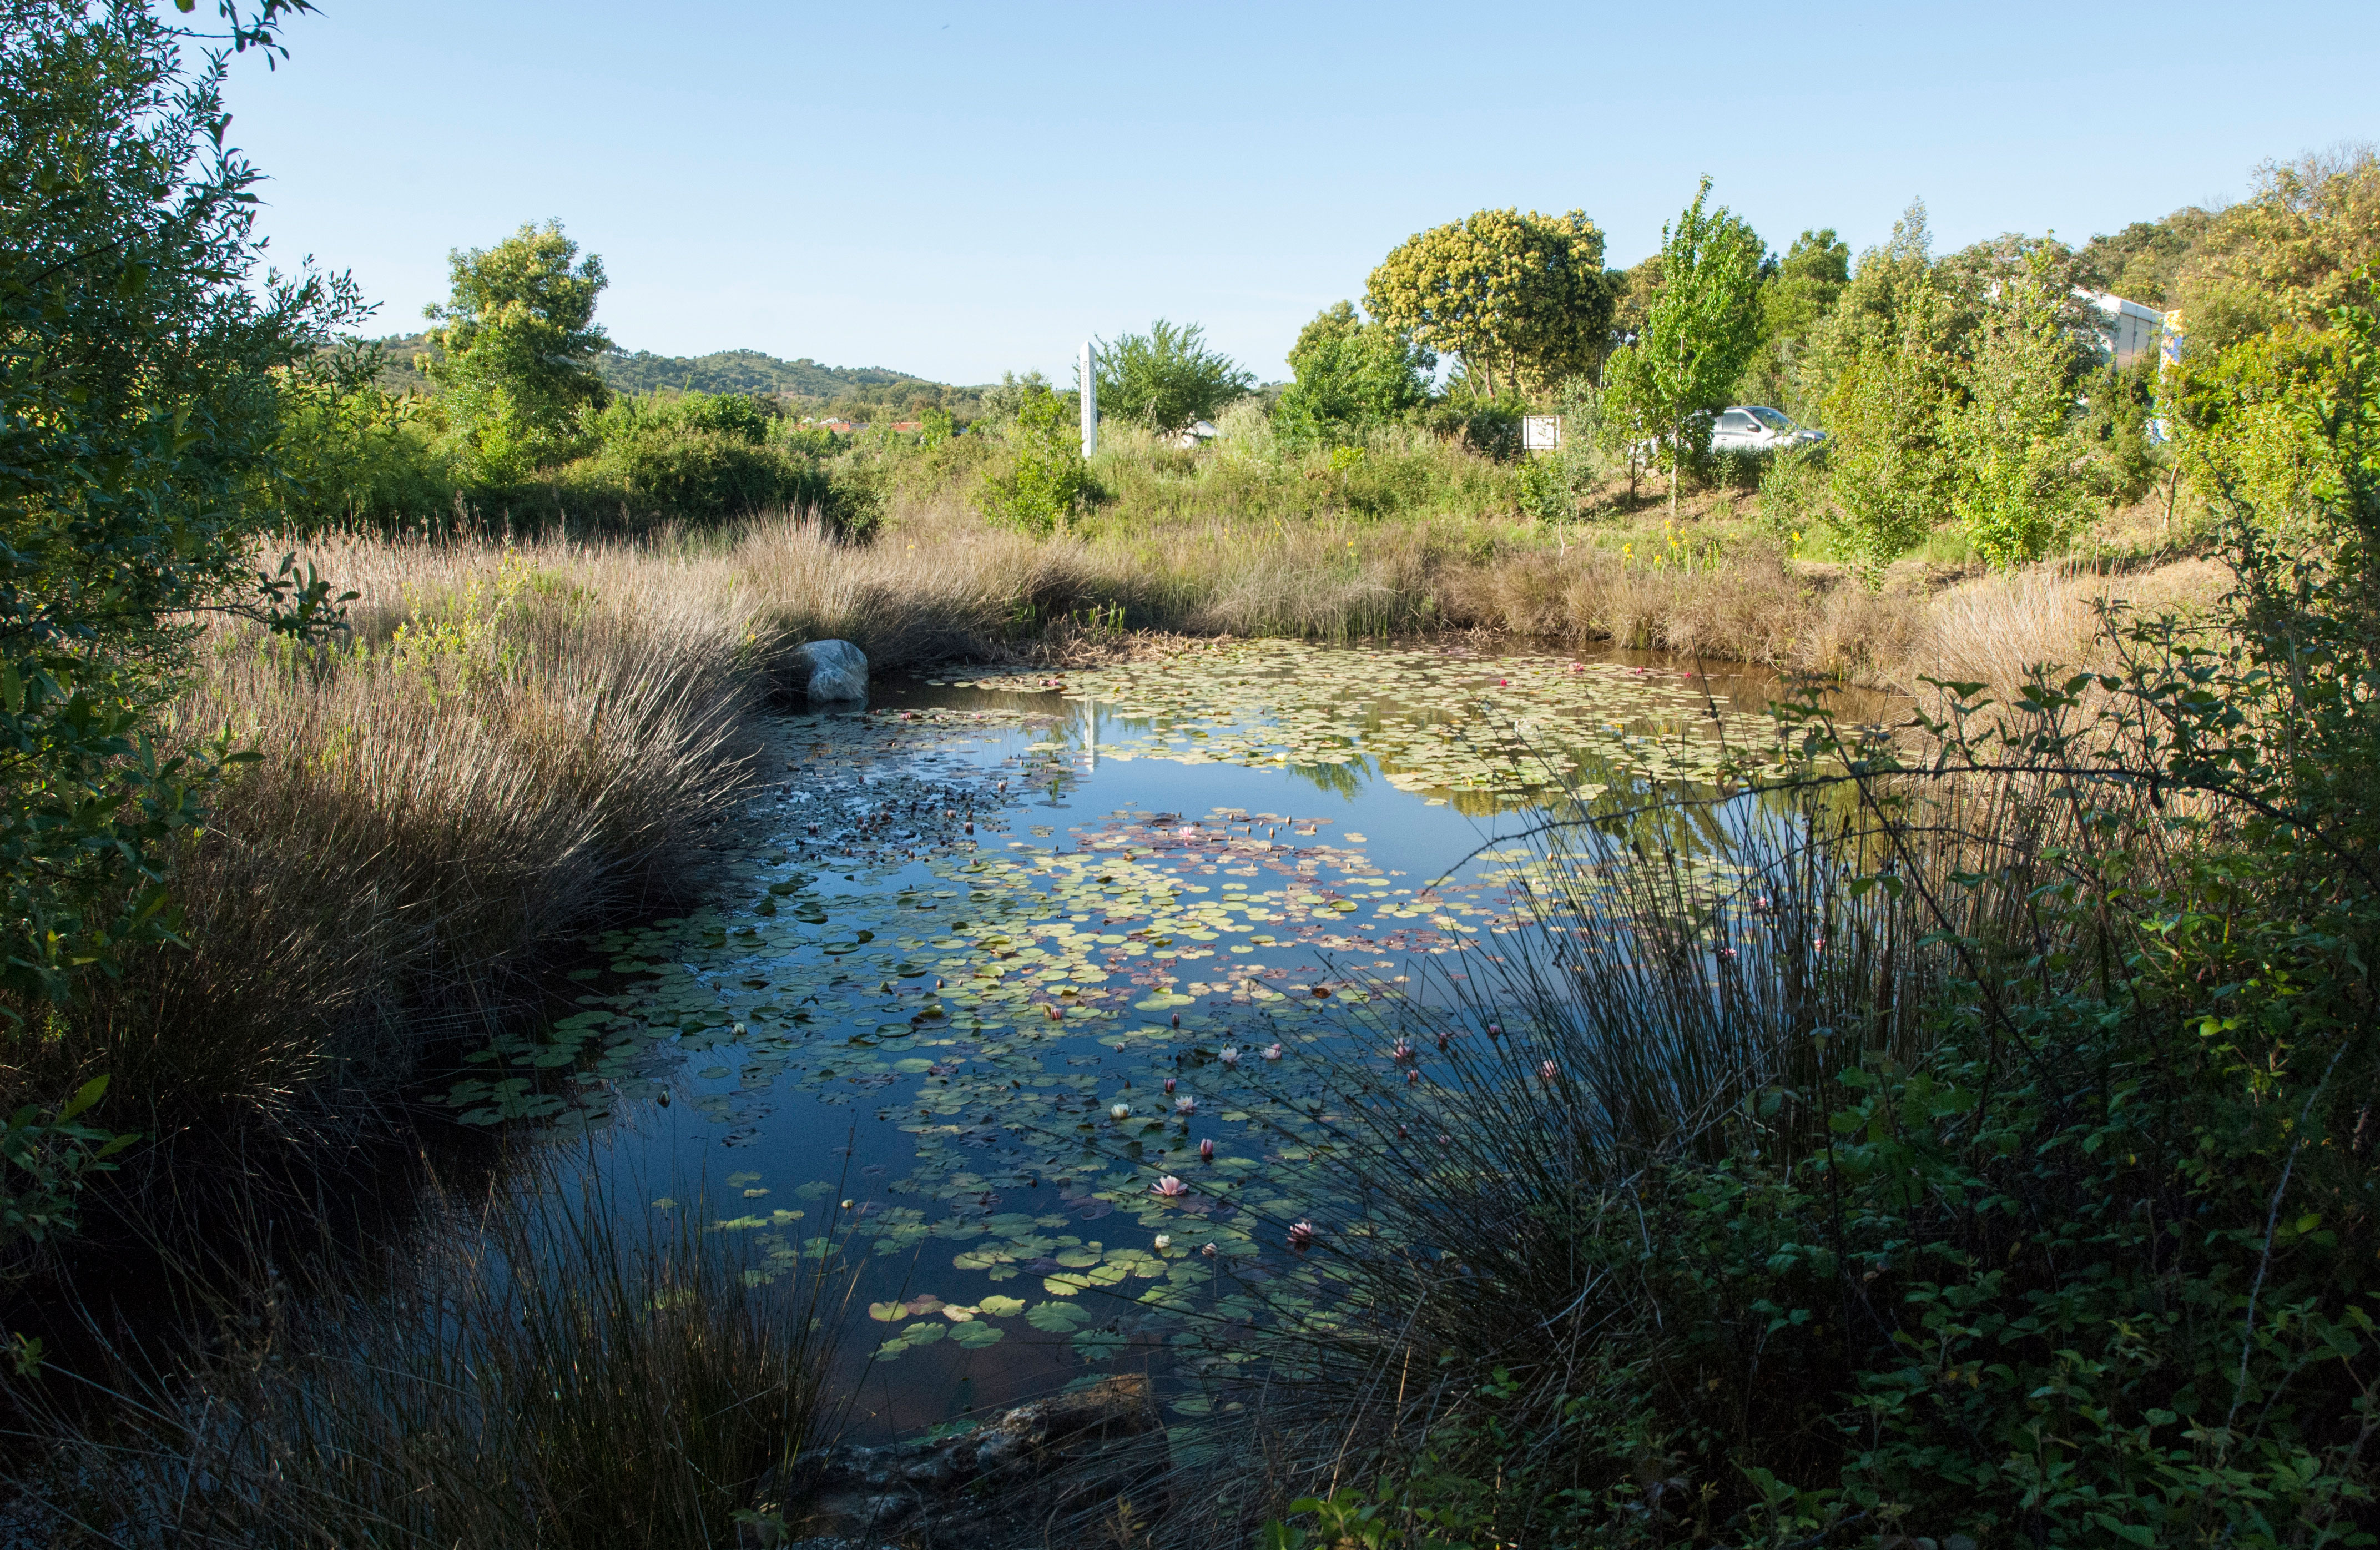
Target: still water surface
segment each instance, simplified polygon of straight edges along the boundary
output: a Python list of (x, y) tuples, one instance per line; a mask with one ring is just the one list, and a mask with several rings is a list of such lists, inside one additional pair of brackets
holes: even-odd
[(1329, 1117), (1332, 1064), (1362, 1056), (1351, 1031), (1394, 1003), (1425, 957), (1460, 975), (1465, 955), (1512, 947), (1514, 838), (1551, 812), (1621, 803), (1706, 776), (1723, 741), (1760, 738), (1767, 679), (1710, 677), (1644, 655), (1509, 655), (1264, 642), (1099, 672), (881, 681), (867, 708), (787, 717), (771, 730), (771, 789), (749, 804), (725, 883), (702, 912), (601, 938), (575, 1017), (489, 1053), (451, 1099), (470, 1120), (537, 1126), (595, 1169), (619, 1210), (697, 1213), (707, 1231), (735, 1235), (759, 1278), (833, 1245), (859, 1266), (858, 1309), (837, 1352), (861, 1434), (908, 1431), (1126, 1366), (1161, 1372), (1185, 1308), (1214, 1309), (1290, 1260), (1283, 1235), (1329, 1184), (1305, 1171), (1301, 1132)]

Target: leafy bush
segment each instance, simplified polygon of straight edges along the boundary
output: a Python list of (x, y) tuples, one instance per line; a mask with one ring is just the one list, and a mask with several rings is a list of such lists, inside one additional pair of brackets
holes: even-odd
[(1281, 396), (1273, 420), (1281, 436), (1293, 444), (1334, 446), (1359, 442), (1368, 431), (1408, 420), (1429, 402), (1428, 374), (1436, 368), (1436, 355), (1390, 327), (1358, 318), (1351, 303), (1342, 301), (1307, 323), (1288, 357), (1296, 379)]
[(1056, 394), (1044, 391), (1026, 397), (1008, 433), (1010, 451), (1004, 465), (985, 479), (980, 498), (985, 514), (996, 521), (1036, 534), (1046, 534), (1074, 511), (1090, 487), (1075, 427), (1068, 423), (1065, 405)]
[(817, 440), (788, 434), (771, 403), (744, 395), (689, 392), (620, 398), (582, 418), (582, 433), (596, 443), (597, 451), (555, 471), (549, 482), (565, 505), (590, 509), (599, 520), (618, 509), (633, 519), (665, 518), (706, 522), (782, 507), (832, 514), (836, 506), (834, 484), (808, 446)]
[[(249, 550), (269, 515), (253, 493), (271, 473), (282, 382), (310, 368), (338, 329), (364, 313), (352, 285), (318, 275), (260, 275), (253, 230), (255, 170), (222, 140), (224, 57), (187, 68), (181, 34), (134, 0), (98, 5), (33, 0), (11, 7), (0, 67), (0, 185), (11, 190), (0, 217), (0, 736), (9, 761), (0, 836), (0, 1106), (11, 1111), (9, 1223), (0, 1227), (0, 1249), (67, 1202), (27, 1202), (17, 1174), (66, 1180), (80, 1171), (62, 1152), (99, 1146), (94, 1127), (49, 1119), (35, 1169), (18, 1151), (34, 1116), (75, 1106), (25, 1069), (94, 981), (115, 971), (127, 949), (174, 935), (164, 879), (169, 854), (204, 821), (204, 794), (231, 754), (222, 741), (177, 756), (155, 747), (156, 712), (188, 659), (188, 617), (197, 609), (247, 613), (286, 633), (308, 634), (332, 606), (327, 587), (289, 568), (259, 576)], [(261, 34), (232, 15), (244, 47)]]
[(1176, 326), (1160, 318), (1154, 322), (1148, 335), (1125, 335), (1111, 343), (1101, 342), (1095, 356), (1099, 409), (1103, 417), (1140, 425), (1162, 434), (1179, 434), (1198, 421), (1210, 419), (1255, 386), (1255, 377), (1230, 358), (1206, 347), (1201, 325)]
[(381, 346), (348, 344), (303, 372), (285, 372), (280, 384), (279, 429), (261, 497), (278, 508), (285, 523), (304, 532), (339, 522), (386, 526), (448, 511), (458, 489), (448, 457), (436, 446), (442, 416), (433, 402), (386, 392), (371, 381), (380, 362)]

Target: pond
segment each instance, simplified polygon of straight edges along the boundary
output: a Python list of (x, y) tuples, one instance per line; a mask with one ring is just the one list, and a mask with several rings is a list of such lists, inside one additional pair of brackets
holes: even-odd
[(867, 707), (785, 717), (769, 728), (770, 788), (751, 802), (710, 908), (600, 939), (572, 1016), (484, 1053), (447, 1099), (468, 1122), (534, 1127), (585, 1160), (620, 1211), (696, 1213), (707, 1231), (735, 1236), (755, 1278), (787, 1274), (798, 1256), (846, 1255), (860, 1279), (837, 1358), (859, 1435), (907, 1433), (1117, 1369), (1162, 1371), (1189, 1306), (1231, 1316), (1248, 1282), (1277, 1274), (1318, 1190), (1302, 1138), (1330, 1118), (1332, 1064), (1354, 1056), (1363, 1021), (1414, 986), (1425, 960), (1459, 982), (1466, 956), (1514, 949), (1516, 837), (1549, 812), (1640, 800), (1655, 785), (1706, 783), (1725, 742), (1764, 739), (1771, 683), (1624, 653), (1479, 655), (1455, 647), (1370, 648), (1247, 641), (1087, 672), (949, 676), (880, 683)]

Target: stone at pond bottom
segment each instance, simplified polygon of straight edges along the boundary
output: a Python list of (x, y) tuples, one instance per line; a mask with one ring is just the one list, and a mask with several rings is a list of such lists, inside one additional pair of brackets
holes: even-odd
[(833, 640), (810, 642), (795, 650), (791, 675), (804, 684), (808, 697), (814, 701), (846, 701), (866, 699), (868, 685), (868, 663), (865, 654), (849, 641)]
[(739, 1527), (739, 1550), (861, 1550), (890, 1536), (928, 1550), (1038, 1550), (1060, 1520), (1102, 1517), (1120, 1497), (1130, 1496), (1136, 1513), (1152, 1519), (1162, 1511), (1168, 1455), (1147, 1377), (1120, 1374), (1082, 1389), (1028, 1404), (956, 1436), (869, 1447), (845, 1445), (797, 1460), (787, 1472), (772, 1469), (762, 1477), (754, 1505), (757, 1519)]

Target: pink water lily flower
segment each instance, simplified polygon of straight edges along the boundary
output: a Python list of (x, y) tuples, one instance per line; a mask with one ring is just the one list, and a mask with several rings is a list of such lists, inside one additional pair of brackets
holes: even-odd
[(1395, 1044), (1390, 1053), (1391, 1061), (1402, 1063), (1411, 1061), (1414, 1057), (1414, 1052), (1409, 1044), (1401, 1040)]
[(1558, 1075), (1558, 1068), (1554, 1061), (1548, 1059), (1541, 1062), (1539, 1072), (1541, 1079), (1548, 1083), (1554, 1082)]
[(1503, 1032), (1500, 1024), (1492, 1022), (1488, 1025), (1487, 1031), (1491, 1037), (1500, 1037)]
[(1177, 1176), (1166, 1175), (1158, 1179), (1153, 1186), (1155, 1192), (1167, 1199), (1176, 1199), (1185, 1196), (1189, 1191), (1187, 1186)]
[(1287, 1238), (1288, 1245), (1293, 1251), (1302, 1253), (1311, 1246), (1316, 1236), (1316, 1230), (1309, 1221), (1301, 1221), (1294, 1224), (1289, 1228)]
[(1268, 1061), (1278, 1061), (1282, 1058), (1282, 1046), (1277, 1043), (1267, 1048), (1263, 1053), (1263, 1058)]
[(1406, 1072), (1406, 1079), (1409, 1084), (1417, 1083), (1420, 1079), (1416, 1069), (1408, 1068)]

